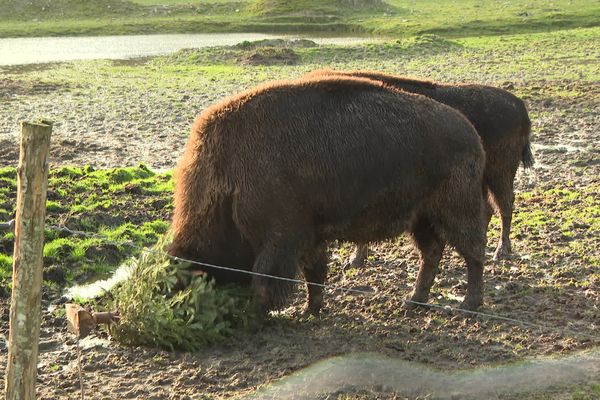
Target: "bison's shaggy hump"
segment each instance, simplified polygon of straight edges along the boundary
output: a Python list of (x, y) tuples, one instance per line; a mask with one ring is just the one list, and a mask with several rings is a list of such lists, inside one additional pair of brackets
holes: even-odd
[[(306, 76), (347, 76), (371, 79), (390, 87), (424, 95), (459, 110), (469, 119), (482, 139), (487, 158), (484, 176), (484, 181), (490, 196), (490, 205), (496, 208), (502, 219), (502, 230), (495, 257), (498, 258), (507, 256), (512, 250), (509, 236), (514, 198), (513, 182), (520, 162), (526, 168), (530, 168), (534, 162), (530, 146), (531, 121), (524, 103), (520, 99), (503, 89), (478, 84), (446, 84), (372, 71), (346, 71), (322, 70), (312, 72)], [(356, 258), (355, 266), (360, 264), (361, 256)], [(490, 208), (488, 219), (492, 216)]]
[[(169, 250), (172, 254), (213, 264), (238, 267), (289, 278), (295, 276), (298, 265), (309, 281), (323, 282), (326, 274), (326, 241), (334, 239), (361, 241), (389, 238), (406, 230), (411, 230), (427, 254), (426, 275), (435, 270), (437, 251), (429, 251), (429, 247), (442, 248), (445, 239), (461, 250), (473, 272), (466, 306), (475, 307), (481, 302), (480, 280), (485, 240), (481, 219), (481, 179), (484, 157), (479, 139), (470, 123), (456, 110), (425, 97), (387, 88), (371, 80), (345, 77), (321, 77), (312, 79), (269, 83), (229, 98), (203, 112), (195, 123), (183, 157), (176, 170), (175, 210), (172, 227), (174, 239)], [(261, 306), (265, 309), (280, 306), (290, 287), (285, 283), (254, 276), (253, 281)], [(216, 270), (208, 270), (219, 281), (247, 281), (249, 277)], [(415, 291), (414, 297), (425, 301), (432, 281), (424, 277)], [(309, 289), (310, 309), (318, 312), (322, 295), (313, 287)]]
[(192, 132), (195, 133), (206, 133), (204, 127), (208, 128), (210, 124), (215, 123), (228, 116), (246, 105), (256, 97), (274, 97), (281, 94), (287, 95), (291, 92), (298, 93), (312, 91), (316, 89), (325, 93), (330, 92), (369, 90), (379, 90), (383, 88), (384, 82), (374, 82), (369, 79), (362, 79), (358, 77), (354, 79), (334, 76), (324, 76), (311, 79), (270, 81), (236, 94), (224, 99), (205, 109), (196, 120)]
[(434, 81), (410, 76), (405, 76), (393, 75), (377, 71), (361, 70), (356, 70), (344, 71), (329, 69), (322, 69), (313, 71), (303, 76), (303, 78), (307, 78), (333, 76), (347, 76), (374, 80), (389, 86), (412, 92), (406, 88), (409, 87), (421, 88), (419, 90), (432, 89), (445, 85)]

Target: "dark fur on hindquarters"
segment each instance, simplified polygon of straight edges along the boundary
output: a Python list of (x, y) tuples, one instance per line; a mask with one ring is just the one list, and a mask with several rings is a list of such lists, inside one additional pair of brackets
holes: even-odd
[[(170, 254), (214, 264), (240, 268), (293, 279), (301, 269), (309, 282), (322, 283), (326, 280), (327, 257), (325, 251), (327, 242), (335, 239), (362, 242), (391, 238), (405, 231), (412, 232), (427, 221), (434, 235), (458, 248), (467, 261), (469, 288), (466, 301), (472, 309), (481, 304), (485, 235), (481, 186), (485, 155), (478, 136), (466, 118), (454, 109), (424, 97), (392, 89), (368, 79), (319, 77), (313, 79), (273, 82), (233, 96), (207, 109), (196, 119), (183, 157), (176, 170), (175, 211), (172, 225), (173, 241), (169, 249)], [(206, 272), (220, 282), (252, 283), (261, 313), (282, 307), (292, 287), (289, 282), (208, 268)], [(322, 289), (314, 286), (309, 289), (308, 310), (317, 315), (322, 305)], [(429, 279), (416, 289), (413, 296), (424, 299), (430, 287)], [(426, 269), (434, 263), (428, 258)]]
[[(495, 254), (494, 259), (507, 257), (511, 252), (510, 232), (514, 201), (514, 193), (513, 184), (518, 166), (521, 161), (525, 168), (532, 168), (534, 160), (530, 145), (531, 124), (525, 104), (518, 98), (505, 90), (484, 85), (466, 84), (446, 84), (370, 71), (347, 71), (321, 70), (312, 72), (306, 76), (349, 76), (373, 79), (395, 88), (423, 95), (450, 106), (462, 112), (471, 122), (481, 137), (486, 155), (486, 164), (484, 174), (484, 183), (488, 192), (490, 206), (496, 209), (500, 215), (502, 223), (500, 239)], [(366, 243), (360, 243), (350, 262), (355, 267), (363, 265), (368, 250)], [(491, 217), (491, 209), (488, 209), (487, 216), (488, 224)]]

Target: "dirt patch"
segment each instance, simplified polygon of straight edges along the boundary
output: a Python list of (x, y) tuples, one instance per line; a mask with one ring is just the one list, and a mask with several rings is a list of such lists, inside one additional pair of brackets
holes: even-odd
[(95, 154), (107, 152), (111, 148), (104, 144), (96, 142), (91, 142), (84, 140), (66, 139), (62, 138), (54, 141), (51, 143), (50, 156), (51, 162), (57, 161), (62, 164), (63, 163), (69, 164), (69, 161), (75, 160), (83, 155), (93, 158)]
[(89, 258), (96, 258), (101, 257), (105, 259), (108, 264), (114, 264), (120, 260), (121, 260), (120, 251), (116, 245), (112, 244), (103, 244), (101, 245), (93, 246), (86, 249), (85, 255)]
[(5, 100), (10, 99), (15, 96), (46, 94), (55, 91), (67, 89), (69, 87), (64, 84), (60, 84), (37, 81), (29, 81), (25, 82), (6, 78), (4, 79), (0, 79), (0, 100)]
[(251, 51), (238, 59), (238, 63), (245, 65), (292, 65), (297, 64), (299, 60), (299, 56), (291, 48), (265, 47), (261, 47)]
[(285, 39), (262, 39), (264, 40), (250, 41), (245, 41), (231, 47), (235, 48), (247, 50), (259, 48), (271, 47), (284, 48), (303, 48), (318, 47), (317, 43), (311, 40), (305, 39), (297, 39), (293, 40)]
[(139, 57), (124, 59), (113, 60), (111, 61), (113, 65), (118, 66), (140, 66), (145, 65), (155, 57), (148, 56), (150, 57)]
[(65, 63), (55, 62), (53, 63), (44, 63), (34, 64), (16, 65), (0, 66), (0, 72), (8, 74), (15, 75), (39, 71), (43, 71), (51, 69), (61, 67)]
[(19, 158), (19, 146), (16, 139), (10, 139), (0, 139), (0, 149), (2, 149), (0, 156), (0, 165), (5, 166), (16, 166)]

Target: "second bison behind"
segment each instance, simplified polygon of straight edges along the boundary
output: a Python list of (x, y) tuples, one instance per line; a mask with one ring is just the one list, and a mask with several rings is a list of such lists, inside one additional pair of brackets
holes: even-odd
[[(220, 283), (235, 282), (253, 285), (260, 310), (264, 312), (282, 307), (293, 283), (259, 275), (258, 273), (293, 279), (300, 269), (307, 282), (324, 283), (327, 275), (327, 243), (332, 240), (363, 242), (387, 239), (409, 231), (421, 256), (421, 265), (411, 298), (415, 302), (426, 302), (445, 244), (453, 245), (467, 262), (468, 284), (463, 307), (475, 310), (482, 302), (482, 279), (485, 243), (482, 185), (484, 154), (478, 135), (467, 119), (454, 109), (424, 97), (388, 88), (371, 80), (343, 77), (321, 77), (301, 80), (273, 82), (230, 97), (204, 111), (196, 120), (183, 157), (176, 170), (175, 212), (172, 226), (173, 242), (169, 249), (170, 254), (207, 263), (253, 271), (254, 275), (207, 267), (206, 272)], [(323, 288), (308, 284), (308, 311), (317, 315), (323, 304)]]

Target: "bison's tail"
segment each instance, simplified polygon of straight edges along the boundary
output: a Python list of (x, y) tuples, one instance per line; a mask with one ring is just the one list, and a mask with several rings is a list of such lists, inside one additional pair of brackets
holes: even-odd
[(529, 118), (526, 109), (524, 110), (525, 116), (524, 131), (526, 142), (524, 146), (522, 151), (521, 160), (525, 169), (530, 169), (534, 166), (535, 160), (531, 148), (530, 136), (531, 130), (531, 122)]
[(534, 166), (535, 160), (531, 150), (531, 143), (529, 142), (528, 141), (522, 151), (522, 156), (521, 160), (525, 169), (530, 169)]

